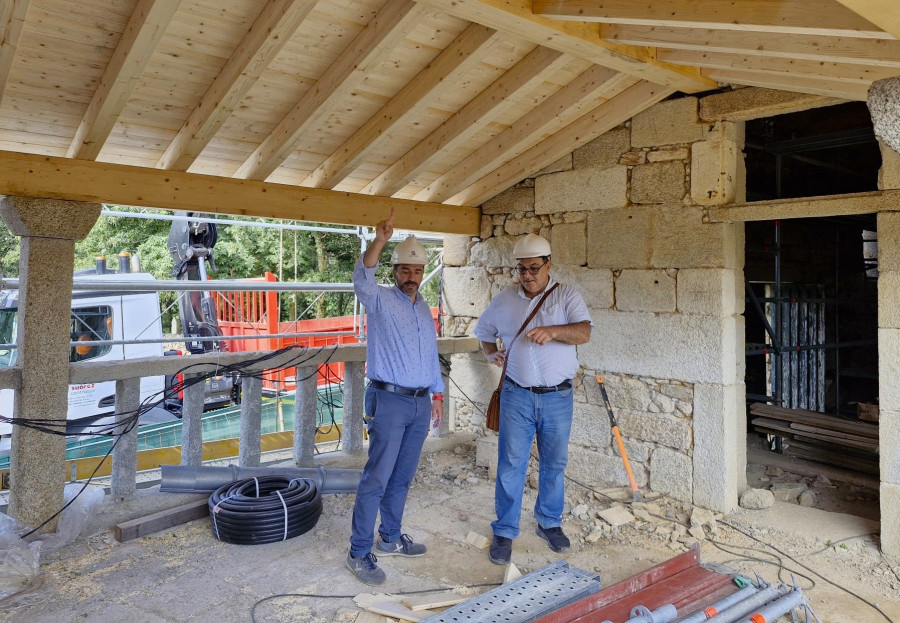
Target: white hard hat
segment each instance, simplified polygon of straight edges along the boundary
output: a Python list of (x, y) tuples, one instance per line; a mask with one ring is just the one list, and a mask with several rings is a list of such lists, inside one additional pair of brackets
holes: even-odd
[(551, 248), (549, 243), (544, 237), (531, 233), (519, 239), (514, 248), (513, 255), (515, 259), (532, 258), (542, 257), (551, 255)]
[(411, 235), (396, 245), (391, 257), (391, 261), (392, 265), (402, 264), (427, 265), (427, 254), (425, 248), (415, 237)]

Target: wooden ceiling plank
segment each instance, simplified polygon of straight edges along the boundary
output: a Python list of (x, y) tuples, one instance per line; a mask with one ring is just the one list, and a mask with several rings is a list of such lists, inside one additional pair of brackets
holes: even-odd
[(669, 66), (654, 59), (654, 50), (620, 45), (600, 40), (598, 24), (566, 22), (544, 18), (533, 14), (531, 8), (531, 0), (416, 0), (456, 17), (484, 25), (559, 51), (584, 60), (688, 93), (696, 93), (716, 87), (699, 76), (699, 71), (687, 68)]
[(814, 35), (793, 35), (789, 37), (773, 33), (757, 33), (703, 29), (622, 25), (601, 25), (601, 36), (607, 40), (638, 46), (650, 46), (661, 48), (744, 54), (769, 57), (806, 59), (827, 62), (851, 63), (900, 68), (900, 41), (893, 39), (865, 39), (841, 37), (826, 37)]
[(316, 4), (318, 0), (274, 0), (266, 5), (205, 94), (157, 163), (157, 168), (185, 171), (189, 168), (278, 54), (287, 43)]
[(736, 84), (799, 92), (851, 100), (865, 101), (869, 85), (843, 82), (821, 78), (812, 79), (789, 75), (782, 75), (737, 69), (703, 69), (704, 75), (721, 83)]
[[(769, 32), (788, 34), (806, 34), (874, 38), (885, 38), (884, 30), (859, 14), (832, 0), (757, 0), (736, 2), (732, 0), (655, 0), (651, 2), (635, 2), (631, 0), (533, 0), (533, 10), (536, 15), (553, 19), (654, 26), (671, 26)], [(856, 0), (856, 4), (866, 4), (869, 0)], [(881, 0), (886, 4), (892, 0)]]
[(392, 208), (396, 210), (396, 227), (409, 230), (478, 235), (480, 227), (480, 209), (390, 198), (207, 175), (6, 151), (0, 154), (0, 194), (98, 202), (125, 205), (338, 224), (370, 226), (388, 216)]
[(741, 69), (765, 73), (786, 74), (809, 78), (822, 78), (851, 83), (868, 84), (876, 80), (897, 75), (900, 71), (896, 68), (834, 63), (801, 59), (794, 59), (763, 57), (749, 55), (683, 50), (659, 50), (659, 57), (669, 63), (717, 69)]
[(540, 170), (562, 157), (624, 122), (668, 96), (673, 90), (642, 80), (596, 108), (498, 168), (447, 200), (446, 203), (458, 205), (478, 205), (520, 181), (528, 175)]
[(91, 160), (96, 160), (117, 120), (126, 106), (140, 78), (151, 59), (171, 20), (181, 4), (181, 0), (139, 0), (110, 59), (67, 151), (67, 157)]
[(895, 0), (836, 0), (842, 5), (894, 36), (895, 38), (900, 39), (900, 7)]
[(620, 82), (624, 76), (607, 68), (595, 65), (583, 73), (485, 144), (469, 157), (460, 162), (415, 195), (415, 200), (442, 201), (454, 195), (488, 172), (494, 170), (503, 162), (526, 150), (565, 123), (564, 116), (586, 106), (593, 108), (599, 98), (609, 98), (610, 82)]
[(457, 78), (464, 75), (479, 63), (484, 51), (496, 42), (499, 35), (497, 31), (478, 24), (470, 24), (461, 34), (430, 63), (414, 77), (383, 107), (350, 137), (312, 173), (300, 185), (318, 188), (334, 188), (357, 167), (366, 154), (377, 147), (380, 142), (389, 135), (391, 128), (401, 124), (418, 104), (441, 88), (452, 88)]
[(28, 9), (30, 0), (7, 0), (0, 4), (0, 102), (2, 102), (4, 92), (16, 52)]
[(510, 104), (510, 100), (519, 94), (528, 92), (558, 70), (563, 65), (570, 62), (570, 58), (557, 51), (538, 46), (509, 70), (490, 85), (362, 189), (363, 193), (391, 196), (405, 186), (407, 182), (427, 167), (432, 160), (442, 153), (446, 153), (473, 136)]
[(297, 141), (330, 108), (329, 104), (350, 93), (362, 80), (366, 72), (399, 42), (416, 24), (421, 15), (420, 8), (411, 0), (388, 0), (371, 22), (361, 31), (318, 80), (239, 168), (234, 176), (245, 179), (264, 180), (282, 164), (294, 150)]

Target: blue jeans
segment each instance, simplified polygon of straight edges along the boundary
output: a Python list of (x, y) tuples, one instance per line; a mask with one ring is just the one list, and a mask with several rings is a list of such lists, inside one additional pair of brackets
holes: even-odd
[(352, 519), (352, 529), (350, 553), (354, 557), (364, 556), (370, 552), (374, 543), (374, 527), (378, 510), (381, 514), (381, 523), (378, 530), (384, 541), (394, 541), (400, 537), (402, 517), (410, 485), (417, 469), (422, 447), (429, 431), (431, 416), (431, 401), (428, 394), (418, 397), (397, 394), (370, 386), (365, 393), (365, 413), (372, 418), (368, 423), (369, 442), (367, 462), (363, 470), (357, 492)]
[(568, 446), (573, 414), (573, 390), (569, 389), (537, 395), (506, 380), (503, 386), (500, 405), (500, 426), (498, 456), (498, 471), (495, 488), (495, 508), (497, 519), (491, 524), (494, 535), (513, 539), (518, 536), (523, 493), (532, 443), (536, 434), (539, 457), (539, 486), (534, 511), (538, 524), (545, 528), (560, 527), (564, 502), (564, 474), (568, 458)]

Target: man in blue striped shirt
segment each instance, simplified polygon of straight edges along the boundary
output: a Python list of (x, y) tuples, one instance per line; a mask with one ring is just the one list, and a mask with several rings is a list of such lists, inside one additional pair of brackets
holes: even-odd
[[(350, 548), (346, 564), (359, 580), (372, 586), (384, 583), (385, 573), (378, 567), (376, 555), (424, 556), (426, 548), (401, 532), (401, 521), (408, 493), (430, 425), (439, 426), (443, 410), (443, 384), (437, 350), (435, 326), (428, 304), (418, 292), (427, 259), (424, 247), (412, 236), (398, 244), (392, 255), (394, 287), (379, 286), (374, 279), (380, 254), (393, 233), (394, 210), (389, 217), (375, 226), (375, 238), (357, 263), (352, 278), (356, 294), (367, 311), (367, 376), (370, 382), (365, 399), (369, 438), (368, 458), (359, 483), (353, 514)], [(379, 510), (381, 515), (378, 540), (374, 540), (374, 526)]]

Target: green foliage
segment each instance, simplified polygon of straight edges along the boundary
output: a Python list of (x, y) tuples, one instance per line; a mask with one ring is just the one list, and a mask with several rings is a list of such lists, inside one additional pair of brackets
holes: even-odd
[[(213, 279), (237, 279), (259, 277), (270, 271), (281, 281), (348, 283), (361, 250), (359, 238), (351, 234), (282, 230), (234, 225), (219, 225), (217, 242), (214, 248), (215, 272), (209, 271)], [(126, 251), (139, 260), (140, 271), (152, 274), (158, 279), (172, 279), (173, 260), (167, 248), (171, 222), (167, 221), (102, 215), (87, 237), (75, 244), (75, 270), (94, 268), (96, 256), (105, 256), (109, 267), (115, 269), (119, 252)], [(319, 293), (285, 293), (280, 296), (282, 321), (293, 320), (302, 314), (303, 318), (342, 316), (353, 314), (353, 293), (332, 293), (319, 297)], [(18, 275), (19, 239), (0, 223), (0, 273), (9, 276)], [(172, 316), (177, 314), (175, 293), (165, 292), (160, 294), (164, 328), (170, 326)], [(377, 276), (379, 283), (393, 284), (389, 257), (394, 245), (388, 245), (382, 254)], [(430, 305), (436, 305), (439, 281), (435, 278), (421, 290)], [(142, 212), (142, 209), (122, 206), (109, 206), (119, 212)], [(230, 217), (234, 220), (258, 222), (258, 219)], [(432, 265), (426, 268), (426, 274), (434, 269)]]

